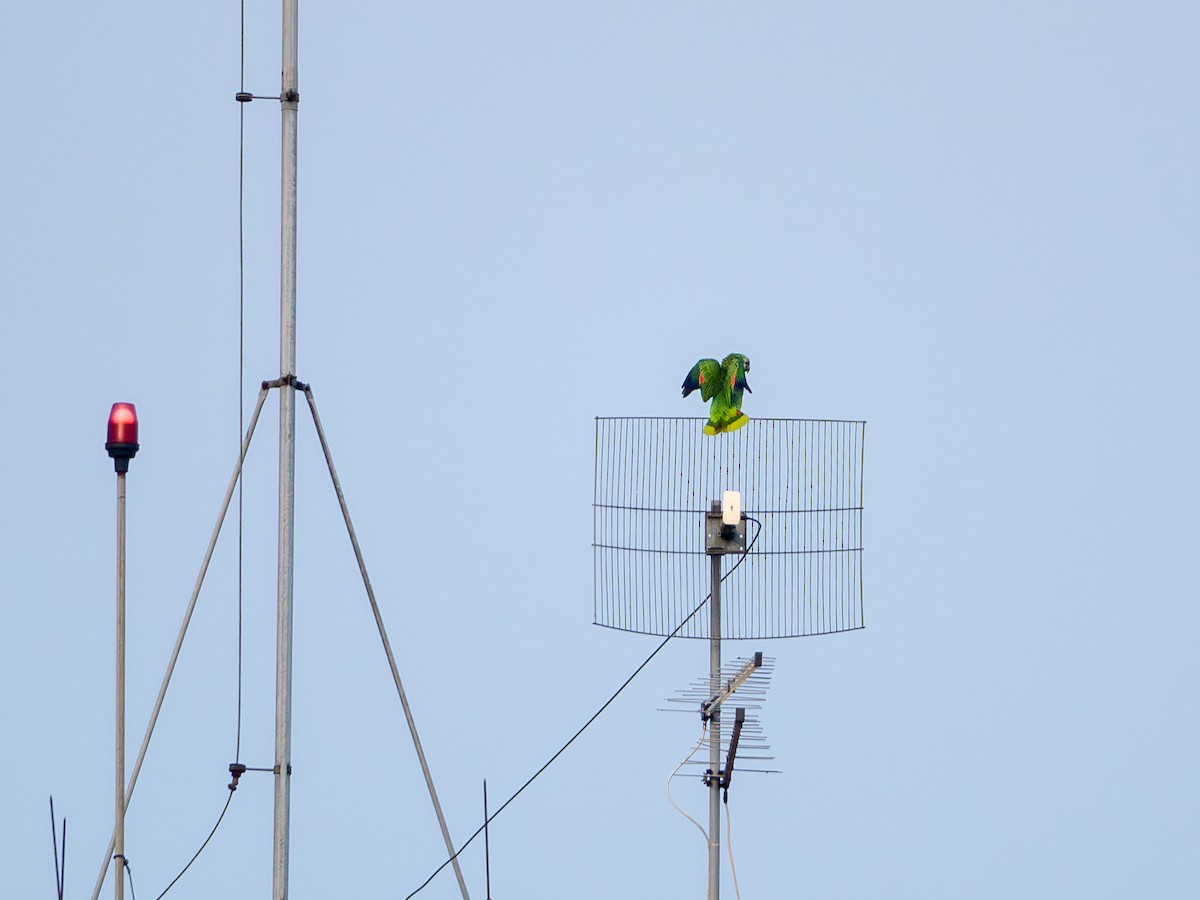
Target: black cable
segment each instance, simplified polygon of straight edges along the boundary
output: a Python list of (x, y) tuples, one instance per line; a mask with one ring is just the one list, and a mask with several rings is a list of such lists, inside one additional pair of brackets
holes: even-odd
[(136, 900), (136, 893), (133, 880), (132, 872), (127, 859), (123, 855), (122, 860), (125, 871), (128, 875), (129, 884), (130, 888), (131, 900)]
[[(711, 591), (663, 640), (586, 722), (519, 788), (475, 831), (457, 851), (444, 862), (418, 887), (404, 899), (409, 900), (426, 887), (436, 876), (456, 859), (490, 823), (538, 777), (588, 728), (654, 658), (711, 599)], [(733, 566), (719, 579), (722, 584), (744, 562), (762, 530), (761, 522), (746, 515), (747, 521), (752, 521), (758, 526), (754, 537)]]
[(180, 872), (167, 886), (158, 896), (155, 900), (160, 900), (182, 877), (206, 847), (211, 840), (221, 823), (229, 807), (234, 793), (233, 789), (230, 790), (224, 806), (217, 820), (209, 834), (200, 847)]
[(64, 816), (62, 830), (62, 863), (60, 871), (58, 842), (54, 809), (53, 799), (51, 795), (49, 799), (52, 836), (53, 843), (56, 883), (56, 891), (58, 900), (64, 899), (65, 884), (66, 840), (67, 835), (66, 828), (66, 820)]

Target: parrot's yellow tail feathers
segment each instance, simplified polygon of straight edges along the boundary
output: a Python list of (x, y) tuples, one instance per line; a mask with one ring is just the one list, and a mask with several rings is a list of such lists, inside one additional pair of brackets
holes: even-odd
[(737, 430), (745, 425), (749, 422), (749, 417), (742, 412), (738, 411), (735, 418), (731, 422), (723, 423), (717, 423), (710, 419), (708, 423), (704, 426), (704, 433), (707, 435), (715, 435), (719, 433), (732, 432)]

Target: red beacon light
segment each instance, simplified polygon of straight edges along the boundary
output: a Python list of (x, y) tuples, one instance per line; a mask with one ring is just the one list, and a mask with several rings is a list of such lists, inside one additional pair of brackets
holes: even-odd
[(108, 420), (106, 450), (114, 462), (115, 472), (124, 473), (128, 471), (129, 460), (134, 457), (139, 448), (138, 439), (138, 423), (136, 409), (133, 403), (118, 402), (113, 404)]

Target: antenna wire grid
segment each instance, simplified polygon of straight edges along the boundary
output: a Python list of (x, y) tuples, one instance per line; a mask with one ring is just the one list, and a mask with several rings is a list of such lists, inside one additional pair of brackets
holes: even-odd
[[(755, 418), (738, 431), (711, 436), (703, 434), (704, 417), (597, 417), (594, 486), (594, 624), (613, 629), (655, 635), (669, 635), (707, 588), (710, 575), (704, 552), (705, 517), (713, 501), (720, 501), (725, 490), (739, 490), (746, 515), (762, 521), (761, 537), (739, 571), (724, 583), (722, 638), (753, 639), (819, 635), (863, 628), (862, 542), (864, 422), (853, 420)], [(692, 617), (677, 636), (708, 639), (708, 617)]]

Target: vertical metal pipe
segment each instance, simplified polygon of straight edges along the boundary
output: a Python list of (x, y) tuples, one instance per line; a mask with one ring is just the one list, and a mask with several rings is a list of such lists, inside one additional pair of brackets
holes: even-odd
[[(721, 742), (720, 711), (719, 707), (712, 713), (709, 727), (710, 755), (709, 764), (710, 773), (709, 793), (708, 900), (718, 900), (720, 883), (720, 792)], [(721, 555), (713, 552), (710, 556), (711, 574), (710, 624), (710, 693), (714, 695), (720, 690), (721, 645)], [(720, 504), (713, 502), (713, 512), (719, 512)]]
[(117, 472), (117, 524), (116, 633), (116, 713), (115, 736), (115, 830), (114, 857), (119, 861), (114, 882), (116, 900), (123, 900), (124, 862), (125, 776), (125, 627), (126, 614), (125, 593), (126, 572), (125, 567), (126, 523), (126, 472)]
[(282, 26), (281, 143), (281, 260), (280, 377), (287, 380), (280, 390), (278, 577), (275, 763), (274, 782), (273, 898), (286, 900), (288, 888), (289, 839), (293, 605), (295, 418), (296, 322), (297, 176), (298, 52), (298, 0), (283, 0)]

